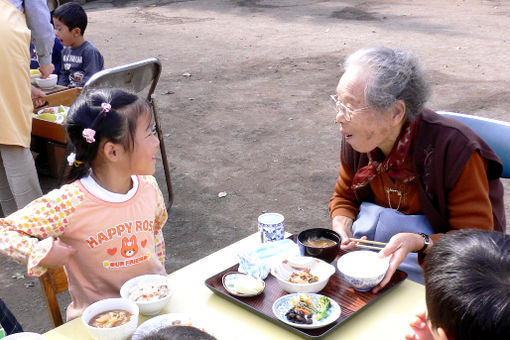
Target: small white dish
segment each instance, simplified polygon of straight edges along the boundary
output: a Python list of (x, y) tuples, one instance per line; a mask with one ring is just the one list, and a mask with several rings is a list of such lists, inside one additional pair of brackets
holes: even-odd
[[(291, 293), (293, 294), (288, 294), (281, 297), (274, 302), (272, 309), (275, 316), (281, 321), (287, 324), (297, 328), (306, 329), (314, 329), (326, 326), (336, 321), (340, 317), (341, 313), (341, 308), (336, 301), (328, 297), (330, 301), (331, 305), (327, 312), (327, 317), (320, 320), (313, 319), (313, 324), (302, 324), (296, 323), (289, 321), (285, 315), (292, 307), (290, 300), (294, 297), (300, 293)], [(318, 298), (324, 296), (324, 295), (312, 293), (306, 294), (313, 298), (314, 302), (316, 302)]]
[[(229, 272), (224, 274), (222, 278), (222, 283), (227, 292), (234, 296), (243, 297), (251, 297), (260, 295), (264, 291), (265, 287), (265, 282), (261, 279), (250, 275), (237, 272)], [(259, 289), (253, 293), (246, 293), (236, 290), (236, 286), (239, 282), (239, 280), (246, 282), (248, 280), (253, 280), (254, 284), (258, 284)]]
[(152, 318), (142, 323), (135, 331), (132, 336), (131, 340), (141, 340), (146, 336), (163, 328), (173, 326), (179, 325), (188, 326), (192, 326), (206, 332), (207, 334), (214, 335), (211, 331), (209, 326), (200, 319), (189, 315), (184, 313), (169, 313), (167, 314), (159, 315)]

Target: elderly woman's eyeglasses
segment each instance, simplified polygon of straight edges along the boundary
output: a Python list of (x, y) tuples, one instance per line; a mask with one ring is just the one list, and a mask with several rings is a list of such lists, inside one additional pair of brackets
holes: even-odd
[(343, 116), (346, 121), (351, 121), (352, 117), (354, 113), (370, 108), (367, 106), (356, 109), (351, 109), (344, 104), (339, 100), (337, 95), (330, 95), (330, 97), (334, 103), (337, 114), (342, 113)]

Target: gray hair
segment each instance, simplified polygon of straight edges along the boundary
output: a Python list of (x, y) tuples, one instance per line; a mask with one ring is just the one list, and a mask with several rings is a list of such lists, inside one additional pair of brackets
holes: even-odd
[(359, 50), (348, 57), (344, 64), (345, 71), (352, 66), (359, 66), (368, 68), (368, 77), (365, 87), (365, 101), (371, 107), (383, 110), (388, 108), (398, 100), (402, 100), (406, 106), (406, 120), (413, 121), (417, 118), (429, 96), (429, 88), (425, 80), (423, 72), (415, 56), (410, 52), (382, 47), (374, 47)]

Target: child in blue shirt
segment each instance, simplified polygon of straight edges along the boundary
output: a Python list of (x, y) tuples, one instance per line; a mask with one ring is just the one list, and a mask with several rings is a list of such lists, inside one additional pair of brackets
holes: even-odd
[(84, 85), (93, 74), (103, 69), (104, 65), (104, 61), (102, 56), (98, 50), (89, 42), (85, 40), (83, 35), (87, 24), (87, 16), (82, 7), (78, 3), (70, 2), (56, 8), (53, 14), (53, 20), (55, 28), (55, 34), (64, 47), (62, 51), (62, 63), (60, 73), (58, 79), (58, 84), (70, 87), (80, 87)]

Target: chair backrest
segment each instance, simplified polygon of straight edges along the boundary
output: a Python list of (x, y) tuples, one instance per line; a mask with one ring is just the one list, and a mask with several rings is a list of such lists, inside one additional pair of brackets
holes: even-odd
[(466, 114), (443, 111), (438, 111), (439, 114), (450, 117), (456, 118), (468, 126), (484, 140), (500, 158), (503, 164), (503, 172), (501, 177), (506, 178), (510, 178), (510, 123), (502, 121), (481, 117)]
[(156, 58), (152, 57), (144, 60), (111, 68), (103, 70), (94, 74), (83, 87), (83, 92), (86, 92), (91, 89), (96, 88), (124, 88), (139, 93), (151, 85), (147, 94), (147, 100), (151, 101), (151, 95), (153, 94), (161, 73), (161, 62)]
[(47, 305), (48, 312), (52, 321), (54, 326), (57, 327), (63, 324), (63, 320), (57, 298), (57, 295), (68, 290), (68, 285), (67, 276), (62, 266), (61, 268), (55, 269), (48, 269), (46, 273), (39, 278), (43, 292)]

